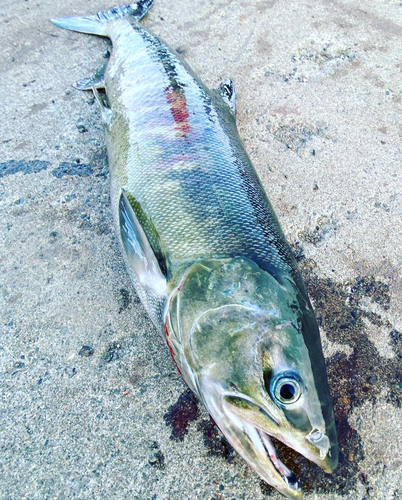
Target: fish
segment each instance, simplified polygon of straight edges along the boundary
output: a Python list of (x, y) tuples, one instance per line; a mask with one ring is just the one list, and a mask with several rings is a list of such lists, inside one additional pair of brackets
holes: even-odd
[(110, 38), (113, 46), (108, 62), (92, 76), (78, 81), (74, 86), (80, 90), (92, 90), (100, 108), (105, 130), (111, 181), (111, 204), (116, 232), (127, 269), (135, 289), (156, 329), (164, 336), (172, 357), (185, 382), (203, 404), (226, 439), (261, 478), (288, 498), (302, 498), (301, 480), (280, 460), (272, 437), (299, 453), (330, 474), (338, 464), (338, 445), (335, 423), (318, 325), (297, 264), (258, 176), (243, 145), (236, 126), (236, 93), (233, 81), (227, 78), (217, 89), (208, 89), (180, 57), (140, 22), (152, 5), (153, 0), (140, 0), (93, 15), (51, 20), (57, 27)]

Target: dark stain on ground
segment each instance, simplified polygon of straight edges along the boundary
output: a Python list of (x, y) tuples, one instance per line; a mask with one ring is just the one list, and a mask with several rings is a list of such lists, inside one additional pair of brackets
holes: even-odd
[(107, 152), (106, 148), (100, 148), (94, 152), (91, 158), (90, 157), (90, 162), (92, 166), (95, 173), (95, 177), (101, 177), (106, 178), (108, 174), (108, 161)]
[[(303, 491), (334, 492), (341, 495), (347, 495), (356, 490), (356, 481), (362, 481), (366, 488), (370, 489), (369, 480), (361, 474), (359, 462), (364, 458), (364, 447), (357, 431), (349, 425), (348, 418), (352, 412), (368, 401), (374, 404), (380, 400), (384, 387), (388, 388), (386, 402), (401, 408), (402, 396), (402, 334), (396, 330), (392, 330), (392, 325), (379, 314), (368, 310), (363, 304), (367, 304), (367, 299), (381, 306), (384, 311), (388, 310), (390, 305), (389, 286), (371, 276), (363, 276), (342, 283), (326, 278), (318, 278), (314, 272), (315, 265), (313, 261), (304, 258), (301, 251), (296, 254), (309, 295), (312, 300), (319, 324), (329, 340), (352, 348), (353, 352), (349, 356), (343, 353), (337, 353), (327, 360), (327, 368), (333, 403), (340, 448), (340, 458), (338, 467), (332, 475), (327, 474), (304, 458), (275, 440), (275, 445), (279, 456), (301, 480)], [(366, 320), (379, 327), (386, 327), (391, 330), (390, 337), (396, 356), (391, 359), (382, 357), (368, 336), (366, 330)], [(262, 481), (261, 491), (269, 495), (272, 489)]]
[(335, 220), (331, 217), (325, 215), (318, 218), (313, 228), (307, 228), (298, 234), (298, 235), (301, 240), (315, 245), (322, 241), (330, 232), (337, 230), (337, 224)]
[(206, 420), (204, 419), (199, 422), (197, 429), (198, 431), (202, 432), (204, 444), (207, 449), (207, 454), (215, 456), (222, 456), (226, 461), (230, 463), (233, 461), (235, 454), (233, 447), (229, 443), (224, 436), (219, 430), (215, 424), (212, 420)]
[(48, 168), (51, 163), (47, 161), (43, 161), (35, 160), (29, 161), (19, 160), (21, 161), (13, 160), (7, 161), (9, 162), (0, 163), (0, 178), (8, 175), (12, 175), (22, 171), (25, 174), (37, 173)]
[(182, 393), (176, 403), (169, 407), (168, 411), (164, 416), (166, 424), (172, 427), (172, 430), (170, 438), (177, 441), (183, 441), (184, 437), (188, 432), (188, 427), (190, 423), (198, 418), (199, 412), (197, 399), (190, 389), (188, 389)]
[[(402, 333), (397, 331), (398, 330), (392, 330), (390, 333), (391, 340), (396, 352), (398, 356), (402, 359)], [(400, 387), (402, 387), (402, 381), (401, 379), (399, 386)]]
[[(56, 178), (61, 178), (65, 176), (70, 176), (88, 177), (93, 175), (96, 177), (107, 177), (108, 173), (108, 162), (107, 153), (105, 148), (102, 148), (94, 152), (88, 163), (83, 163), (78, 159), (74, 162), (61, 162), (58, 167), (53, 170), (52, 173)], [(41, 163), (47, 163), (46, 168), (50, 162), (38, 162)], [(27, 162), (31, 164), (35, 162)]]
[[(181, 394), (178, 400), (174, 405), (170, 406), (169, 410), (164, 416), (167, 425), (172, 427), (171, 439), (178, 441), (183, 441), (184, 437), (188, 432), (188, 427), (191, 421), (195, 421), (199, 417), (198, 400), (191, 390), (188, 389)], [(229, 464), (233, 461), (235, 454), (234, 450), (215, 424), (211, 419), (203, 419), (198, 422), (197, 431), (202, 432), (203, 436), (203, 441), (209, 455), (223, 457)]]
[[(286, 145), (287, 148), (298, 153), (301, 149), (305, 147), (307, 143), (315, 137), (326, 137), (327, 126), (326, 128), (311, 126), (302, 123), (298, 123), (293, 119), (288, 123), (282, 123), (270, 120), (267, 126), (268, 132), (273, 135), (275, 139)], [(286, 77), (284, 81), (288, 81)]]
[(109, 363), (118, 359), (121, 357), (122, 344), (118, 341), (117, 341), (110, 343), (106, 350), (103, 354), (102, 357), (102, 361), (105, 363)]
[(120, 313), (126, 310), (132, 302), (132, 300), (130, 294), (126, 289), (122, 288), (120, 289), (119, 302), (120, 306), (119, 309), (119, 313)]
[(52, 171), (52, 173), (55, 177), (60, 178), (64, 176), (72, 176), (87, 177), (93, 175), (93, 167), (89, 164), (85, 164), (78, 162), (61, 162), (57, 168)]
[(151, 452), (148, 456), (148, 462), (151, 466), (156, 468), (157, 469), (164, 469), (165, 467), (165, 458), (163, 452), (159, 449), (159, 445), (155, 440), (151, 445)]

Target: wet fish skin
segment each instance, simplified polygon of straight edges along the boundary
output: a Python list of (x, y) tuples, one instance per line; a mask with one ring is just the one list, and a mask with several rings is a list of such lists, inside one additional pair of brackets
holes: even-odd
[[(297, 480), (277, 456), (268, 436), (274, 436), (330, 472), (337, 464), (337, 439), (318, 328), (307, 294), (295, 261), (270, 204), (242, 144), (236, 128), (234, 87), (229, 80), (217, 91), (208, 90), (181, 59), (138, 21), (153, 4), (148, 0), (92, 16), (53, 21), (59, 27), (111, 37), (113, 50), (105, 71), (78, 83), (76, 88), (93, 90), (101, 106), (106, 132), (111, 179), (112, 212), (127, 268), (136, 289), (156, 327), (164, 333), (171, 353), (186, 382), (204, 404), (231, 444), (264, 479), (289, 498), (300, 497), (301, 491)], [(98, 91), (105, 88), (106, 98)]]

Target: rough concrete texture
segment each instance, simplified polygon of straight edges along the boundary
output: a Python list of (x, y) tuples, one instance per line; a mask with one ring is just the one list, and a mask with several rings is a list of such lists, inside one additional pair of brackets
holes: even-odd
[[(115, 240), (109, 206), (107, 161), (100, 112), (90, 93), (72, 90), (71, 82), (89, 75), (102, 64), (108, 41), (55, 28), (48, 18), (93, 13), (111, 6), (107, 0), (63, 1), (3, 0), (0, 6), (2, 57), (0, 146), (2, 331), (1, 336), (0, 499), (245, 499), (282, 498), (261, 480), (230, 448), (181, 381), (162, 338), (157, 335), (131, 287)], [(302, 480), (307, 499), (401, 499), (402, 369), (401, 225), (402, 205), (401, 164), (401, 98), (402, 11), (399, 0), (289, 0), (257, 1), (157, 0), (144, 23), (181, 53), (208, 86), (215, 87), (228, 76), (235, 81), (238, 97), (238, 121), (240, 132), (302, 268), (320, 322), (340, 438), (341, 464), (331, 477), (295, 454), (285, 457)]]

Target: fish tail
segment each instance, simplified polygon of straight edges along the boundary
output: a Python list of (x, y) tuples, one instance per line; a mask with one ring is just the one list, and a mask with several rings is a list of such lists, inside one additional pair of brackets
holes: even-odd
[(145, 16), (152, 5), (154, 0), (139, 0), (135, 3), (133, 3), (122, 6), (117, 6), (105, 12), (99, 12), (95, 15), (89, 16), (51, 19), (52, 23), (61, 28), (79, 32), (103, 36), (108, 36), (107, 31), (107, 26), (109, 22), (118, 19), (131, 16), (138, 20)]

